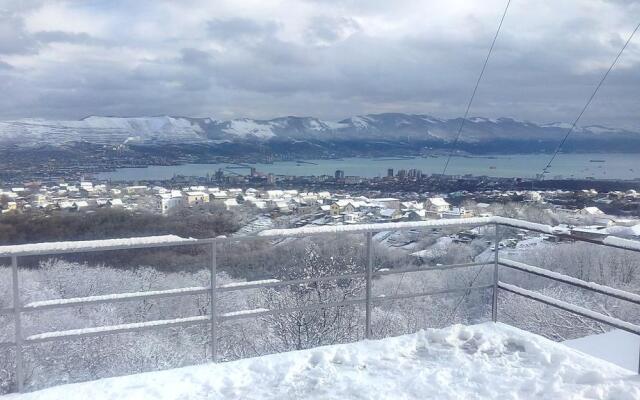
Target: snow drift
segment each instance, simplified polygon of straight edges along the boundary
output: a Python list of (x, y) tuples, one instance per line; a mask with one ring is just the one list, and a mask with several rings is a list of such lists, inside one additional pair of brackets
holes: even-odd
[(629, 371), (530, 333), (502, 324), (486, 323), (474, 326), (457, 325), (441, 330), (429, 330), (398, 337), (311, 349), (219, 364), (211, 364), (61, 386), (26, 394), (0, 397), (4, 400), (145, 399), (292, 399), (307, 398), (330, 399), (360, 398), (373, 399), (605, 399), (629, 400), (640, 398), (640, 378)]

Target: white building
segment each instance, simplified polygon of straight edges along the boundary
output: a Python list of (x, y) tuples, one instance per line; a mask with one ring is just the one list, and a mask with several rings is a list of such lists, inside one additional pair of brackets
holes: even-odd
[(425, 202), (425, 208), (428, 212), (435, 213), (440, 213), (445, 212), (450, 210), (450, 204), (441, 197), (434, 197), (432, 198), (428, 198)]
[(169, 193), (161, 193), (156, 195), (155, 200), (156, 198), (156, 208), (164, 215), (168, 214), (173, 210), (182, 207), (182, 197), (174, 197)]
[(585, 207), (578, 211), (578, 214), (588, 216), (601, 216), (605, 214), (605, 213), (601, 211), (598, 207), (592, 206), (590, 207)]

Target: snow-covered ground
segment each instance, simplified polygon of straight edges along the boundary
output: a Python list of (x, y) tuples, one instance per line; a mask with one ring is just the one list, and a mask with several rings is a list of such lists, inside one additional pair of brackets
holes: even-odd
[(620, 330), (614, 330), (606, 333), (588, 336), (563, 342), (566, 345), (583, 352), (610, 362), (634, 372), (638, 371), (640, 352), (640, 336)]
[(456, 325), (442, 330), (430, 330), (394, 338), (323, 347), (219, 364), (211, 364), (56, 387), (28, 394), (0, 397), (1, 400), (152, 399), (288, 399), (310, 398), (329, 399), (603, 399), (629, 400), (640, 398), (640, 378), (632, 372), (584, 354), (565, 346), (503, 324), (487, 323), (473, 326)]

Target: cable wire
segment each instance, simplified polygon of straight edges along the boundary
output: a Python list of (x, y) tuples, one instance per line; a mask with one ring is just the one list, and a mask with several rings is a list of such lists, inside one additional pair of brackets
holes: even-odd
[(497, 29), (479, 75), (465, 111), (464, 116), (461, 122), (456, 136), (451, 148), (451, 150), (447, 158), (442, 174), (444, 175), (446, 172), (452, 156), (455, 151), (469, 112), (481, 80), (483, 76), (494, 47), (498, 37), (505, 18), (511, 2), (511, 0), (508, 0), (501, 18)]
[(538, 180), (542, 180), (545, 174), (549, 172), (548, 170), (570, 135), (574, 130), (577, 124), (589, 106), (607, 77), (614, 67), (632, 39), (640, 27), (640, 23), (639, 23), (628, 38), (624, 45), (618, 53), (610, 66), (601, 79), (577, 117), (573, 122), (571, 126), (554, 152), (551, 158), (538, 176)]

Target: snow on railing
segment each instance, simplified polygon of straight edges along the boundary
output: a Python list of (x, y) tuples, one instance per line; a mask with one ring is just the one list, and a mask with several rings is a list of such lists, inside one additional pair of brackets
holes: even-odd
[(240, 288), (250, 286), (261, 286), (266, 284), (279, 283), (282, 281), (276, 279), (266, 279), (262, 280), (258, 280), (241, 282), (234, 282), (225, 284), (217, 287), (221, 289)]
[(161, 327), (184, 326), (189, 325), (208, 324), (211, 320), (210, 316), (206, 315), (202, 316), (198, 316), (165, 320), (159, 320), (143, 322), (123, 324), (108, 326), (95, 327), (60, 331), (48, 332), (32, 335), (25, 338), (25, 342), (30, 343), (40, 343), (55, 340), (104, 335), (136, 331)]
[(28, 311), (38, 309), (63, 307), (64, 306), (75, 306), (87, 304), (95, 304), (108, 302), (112, 302), (136, 300), (149, 298), (179, 296), (205, 294), (211, 290), (210, 287), (185, 287), (183, 288), (137, 292), (133, 292), (83, 297), (76, 298), (56, 299), (37, 301), (26, 304), (23, 308), (24, 311)]
[(242, 316), (249, 316), (263, 314), (271, 310), (264, 308), (257, 308), (255, 309), (251, 309), (241, 310), (223, 313), (218, 315), (223, 319), (226, 318)]
[(603, 294), (604, 294), (638, 304), (640, 304), (640, 295), (603, 285), (593, 282), (589, 282), (563, 274), (538, 267), (515, 261), (502, 258), (498, 261), (500, 265), (525, 272), (544, 277), (557, 281), (572, 285)]
[(640, 251), (640, 241), (627, 239), (622, 238), (614, 236), (608, 236), (603, 239), (603, 244), (610, 246), (631, 250)]
[(83, 241), (54, 242), (18, 245), (0, 246), (0, 257), (40, 255), (81, 252), (158, 247), (189, 244), (210, 243), (217, 241), (230, 241), (255, 238), (281, 238), (329, 234), (370, 233), (386, 231), (448, 227), (475, 226), (494, 224), (559, 236), (577, 240), (600, 243), (608, 246), (636, 251), (640, 251), (640, 241), (625, 239), (613, 236), (606, 236), (598, 240), (574, 236), (569, 228), (561, 226), (554, 226), (497, 216), (483, 217), (446, 219), (406, 222), (342, 225), (333, 225), (280, 229), (272, 229), (261, 231), (256, 235), (236, 237), (219, 236), (215, 238), (204, 239), (184, 238), (174, 235)]
[(202, 240), (191, 238), (184, 238), (174, 235), (166, 235), (162, 236), (137, 237), (129, 238), (81, 241), (50, 242), (31, 244), (0, 246), (0, 257), (19, 256), (45, 254), (67, 253), (93, 251), (122, 249), (133, 248), (165, 246), (178, 245), (201, 242)]
[(535, 231), (552, 235), (567, 235), (571, 233), (569, 228), (560, 226), (554, 226), (543, 224), (526, 221), (510, 218), (497, 216), (490, 217), (490, 223), (522, 229), (526, 230)]
[(488, 224), (493, 222), (492, 217), (477, 217), (473, 218), (451, 219), (428, 220), (424, 221), (365, 224), (343, 225), (333, 225), (306, 227), (287, 229), (273, 229), (261, 231), (257, 236), (264, 237), (281, 237), (304, 236), (319, 234), (361, 233), (426, 228), (433, 228), (449, 226), (472, 226)]

